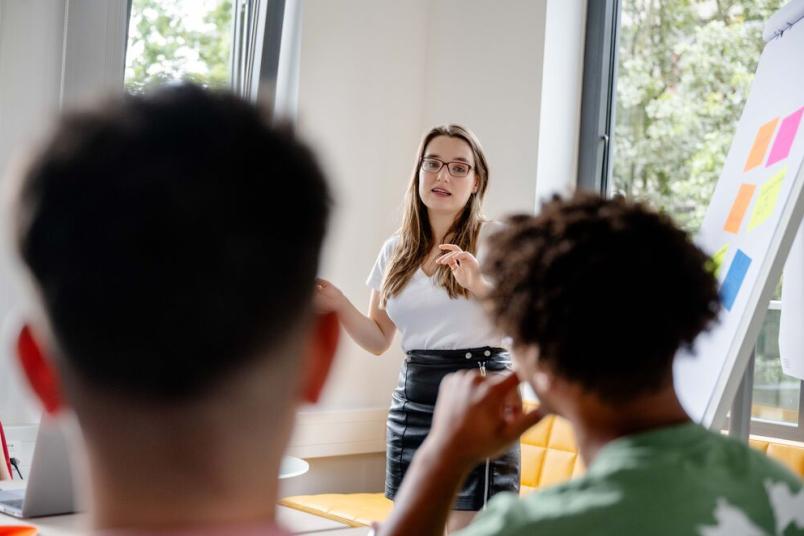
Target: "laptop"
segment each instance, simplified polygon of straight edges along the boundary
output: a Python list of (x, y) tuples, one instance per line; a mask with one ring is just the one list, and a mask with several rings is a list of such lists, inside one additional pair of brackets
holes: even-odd
[(27, 481), (18, 480), (0, 481), (0, 512), (19, 518), (25, 518), (72, 513), (75, 512), (73, 478), (67, 440), (61, 426), (57, 422), (43, 419), (39, 427)]

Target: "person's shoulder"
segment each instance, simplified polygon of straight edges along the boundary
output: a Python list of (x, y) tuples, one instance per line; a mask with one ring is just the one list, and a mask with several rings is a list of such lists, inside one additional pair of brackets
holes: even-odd
[(400, 240), (400, 235), (396, 233), (385, 240), (379, 251), (375, 264), (375, 268), (379, 268), (380, 274), (385, 268), (392, 257), (395, 250)]
[(391, 254), (394, 250), (402, 238), (398, 232), (393, 234), (384, 241), (381, 249), (381, 253), (386, 256)]
[(593, 478), (583, 476), (567, 482), (534, 492), (522, 497), (510, 493), (500, 494), (491, 501), (486, 510), (460, 535), (465, 536), (482, 536), (496, 534), (507, 536), (514, 536), (538, 533), (596, 533), (617, 508), (623, 507), (621, 491)]
[(401, 239), (401, 236), (399, 232), (395, 232), (395, 233), (388, 237), (384, 242), (383, 247), (394, 247), (398, 244)]

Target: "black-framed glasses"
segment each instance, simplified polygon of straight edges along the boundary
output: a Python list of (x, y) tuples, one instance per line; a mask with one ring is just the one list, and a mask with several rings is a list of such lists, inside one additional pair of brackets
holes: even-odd
[(463, 177), (467, 176), (472, 168), (472, 166), (465, 162), (457, 161), (445, 162), (435, 158), (424, 158), (421, 163), (420, 168), (422, 171), (430, 173), (438, 173), (446, 164), (449, 174), (455, 177)]

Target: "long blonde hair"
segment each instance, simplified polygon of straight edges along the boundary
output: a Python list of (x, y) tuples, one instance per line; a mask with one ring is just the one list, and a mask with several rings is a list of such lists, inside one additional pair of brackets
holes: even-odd
[[(451, 124), (434, 127), (424, 135), (418, 149), (417, 157), (405, 199), (405, 205), (401, 227), (398, 233), (400, 237), (387, 268), (382, 287), (382, 302), (384, 306), (390, 297), (396, 296), (406, 285), (427, 257), (438, 237), (433, 238), (426, 207), (419, 196), (418, 187), (419, 169), (427, 146), (434, 137), (445, 136), (462, 139), (469, 145), (473, 153), (475, 164), (473, 168), (478, 185), (477, 192), (472, 193), (469, 200), (448, 231), (443, 239), (475, 255), (480, 228), (484, 220), (482, 213), (482, 203), (488, 184), (489, 170), (483, 150), (477, 138), (470, 130), (458, 125)], [(469, 297), (469, 292), (454, 279), (448, 266), (439, 264), (434, 275), (438, 285), (446, 289), (450, 298)]]

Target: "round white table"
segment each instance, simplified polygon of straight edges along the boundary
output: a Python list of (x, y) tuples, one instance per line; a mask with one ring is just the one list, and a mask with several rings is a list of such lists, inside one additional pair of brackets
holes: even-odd
[(299, 476), (305, 473), (309, 470), (309, 464), (303, 459), (291, 456), (283, 456), (280, 466), (279, 475), (279, 479), (285, 479)]

